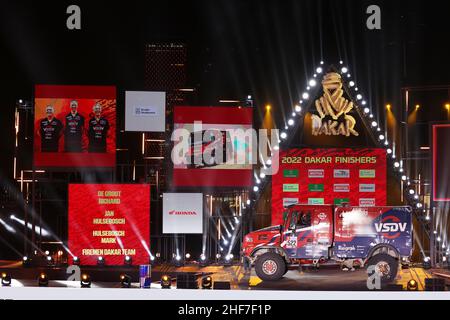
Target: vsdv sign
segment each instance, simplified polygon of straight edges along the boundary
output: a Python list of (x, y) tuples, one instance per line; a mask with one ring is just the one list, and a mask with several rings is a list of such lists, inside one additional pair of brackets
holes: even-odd
[(375, 223), (375, 226), (376, 232), (381, 233), (384, 237), (389, 239), (393, 239), (397, 238), (400, 234), (401, 232), (405, 232), (407, 227), (407, 223), (405, 222), (402, 223), (398, 217), (394, 216), (387, 216), (379, 223)]

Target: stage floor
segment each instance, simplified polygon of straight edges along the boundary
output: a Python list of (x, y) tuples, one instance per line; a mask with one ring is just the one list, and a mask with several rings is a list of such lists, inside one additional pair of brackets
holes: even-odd
[[(230, 266), (213, 266), (201, 267), (197, 265), (189, 265), (177, 268), (171, 265), (161, 265), (153, 267), (152, 274), (152, 284), (150, 289), (140, 289), (138, 284), (136, 267), (94, 267), (88, 268), (82, 267), (82, 272), (88, 273), (92, 280), (91, 288), (80, 288), (79, 281), (66, 281), (65, 268), (26, 268), (8, 265), (8, 268), (0, 267), (0, 272), (5, 271), (12, 275), (13, 280), (11, 287), (0, 287), (0, 299), (120, 299), (173, 299), (177, 300), (192, 299), (325, 299), (337, 299), (342, 292), (346, 292), (345, 297), (353, 297), (357, 299), (377, 299), (377, 293), (367, 290), (367, 275), (364, 269), (346, 272), (332, 268), (324, 268), (320, 270), (290, 270), (281, 280), (273, 282), (260, 281), (253, 270), (249, 273), (244, 271), (240, 265)], [(197, 273), (199, 281), (203, 276), (210, 275), (214, 281), (229, 281), (232, 290), (198, 290), (176, 289), (176, 274), (188, 272)], [(408, 281), (413, 279), (418, 282), (420, 291), (424, 291), (424, 282), (426, 278), (435, 277), (437, 272), (441, 276), (450, 273), (446, 270), (425, 270), (421, 268), (401, 269), (395, 283), (400, 284), (405, 288)], [(119, 276), (124, 273), (131, 275), (133, 279), (132, 288), (120, 288)], [(159, 281), (163, 274), (169, 275), (174, 279), (171, 290), (161, 288)], [(48, 287), (38, 287), (37, 278), (40, 272), (46, 272), (50, 280)], [(401, 291), (395, 299), (414, 296), (418, 293)], [(450, 300), (450, 291), (440, 293), (432, 298), (440, 297)], [(426, 299), (430, 293), (426, 292), (419, 292), (421, 299)], [(94, 294), (98, 298), (91, 298)]]

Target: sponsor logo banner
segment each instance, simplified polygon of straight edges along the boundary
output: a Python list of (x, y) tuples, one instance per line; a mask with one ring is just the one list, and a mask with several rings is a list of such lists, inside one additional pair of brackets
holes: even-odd
[(163, 234), (196, 234), (203, 233), (203, 197), (202, 193), (163, 193)]
[(157, 116), (158, 114), (158, 110), (156, 107), (152, 106), (135, 106), (134, 111), (134, 115), (138, 117)]
[(299, 199), (297, 198), (283, 198), (283, 207), (287, 207), (291, 205), (297, 204), (299, 201)]
[(320, 205), (324, 204), (324, 198), (308, 198), (308, 204), (311, 205)]
[(309, 169), (308, 172), (308, 178), (324, 178), (324, 169)]
[(283, 192), (298, 192), (299, 190), (299, 185), (297, 184), (283, 184)]
[(334, 184), (333, 187), (333, 191), (336, 192), (350, 192), (350, 185), (348, 184)]
[(335, 178), (350, 178), (350, 170), (348, 169), (334, 169), (333, 176)]
[(308, 191), (311, 192), (323, 192), (324, 190), (324, 185), (322, 184), (308, 184)]
[(299, 176), (298, 171), (299, 170), (293, 169), (284, 169), (283, 172), (283, 176), (286, 178), (297, 178)]
[(363, 169), (359, 170), (359, 177), (362, 178), (375, 178), (376, 176), (375, 170), (372, 170)]
[(375, 184), (359, 184), (359, 192), (375, 192)]
[(349, 198), (337, 198), (335, 199), (334, 200), (334, 205), (342, 205), (344, 203), (350, 203)]
[(359, 206), (366, 207), (370, 207), (375, 206), (375, 199), (371, 198), (363, 198), (359, 199)]

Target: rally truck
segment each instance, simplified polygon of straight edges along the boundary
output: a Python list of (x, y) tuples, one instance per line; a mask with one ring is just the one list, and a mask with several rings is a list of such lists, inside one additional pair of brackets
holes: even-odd
[(381, 282), (386, 283), (394, 280), (400, 265), (408, 265), (412, 251), (412, 223), (411, 208), (407, 206), (389, 207), (354, 207), (347, 205), (310, 205), (297, 204), (287, 207), (284, 213), (284, 221), (282, 225), (268, 227), (249, 233), (244, 237), (242, 247), (242, 257), (246, 266), (250, 268), (254, 266), (257, 276), (266, 281), (277, 280), (284, 276), (289, 268), (308, 266), (318, 268), (322, 265), (334, 265), (349, 269), (373, 266), (372, 272), (378, 272)]

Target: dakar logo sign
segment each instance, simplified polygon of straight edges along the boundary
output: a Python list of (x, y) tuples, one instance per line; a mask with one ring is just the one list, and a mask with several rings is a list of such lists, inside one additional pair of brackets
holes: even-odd
[(353, 117), (347, 114), (353, 109), (353, 103), (343, 97), (342, 81), (341, 76), (337, 73), (329, 73), (324, 76), (322, 83), (323, 89), (323, 96), (316, 100), (315, 103), (318, 115), (312, 115), (312, 133), (314, 136), (323, 135), (342, 135), (348, 137), (352, 135), (357, 137), (359, 134), (354, 128), (356, 121)]

